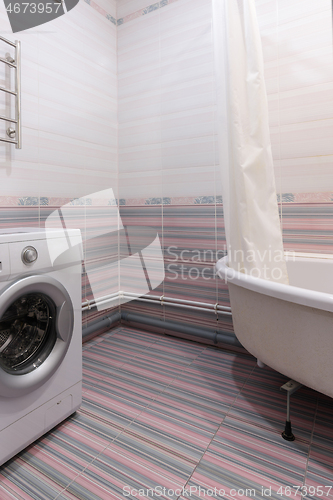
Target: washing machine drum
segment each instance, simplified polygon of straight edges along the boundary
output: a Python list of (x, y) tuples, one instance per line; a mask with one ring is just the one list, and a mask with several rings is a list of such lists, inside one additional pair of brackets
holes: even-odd
[(72, 337), (74, 321), (74, 312), (72, 303), (68, 293), (61, 283), (50, 277), (39, 275), (25, 277), (15, 282), (0, 293), (0, 396), (15, 397), (23, 395), (36, 389), (45, 383), (59, 367), (68, 349)]

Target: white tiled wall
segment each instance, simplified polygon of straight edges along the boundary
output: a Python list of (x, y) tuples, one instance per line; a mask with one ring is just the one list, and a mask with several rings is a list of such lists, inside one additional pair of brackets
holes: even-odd
[[(213, 70), (213, 57), (211, 27), (211, 0), (179, 0), (164, 7), (118, 26), (119, 128), (119, 180), (120, 198), (187, 196), (187, 195), (213, 195), (215, 190), (214, 168), (215, 158)], [(131, 2), (119, 1), (118, 6), (118, 17), (126, 15), (143, 7), (142, 1)]]
[[(118, 27), (119, 133), (120, 198), (221, 195), (217, 159), (215, 155), (214, 96), (214, 69), (211, 27), (211, 0), (177, 0), (167, 6), (128, 21)], [(331, 0), (308, 1), (290, 0), (255, 0), (263, 43), (266, 80), (269, 104), (272, 146), (276, 170), (278, 190), (284, 193), (333, 191), (331, 170), (333, 165), (333, 103), (332, 11)], [(118, 18), (127, 16), (154, 3), (147, 0), (117, 0)], [(301, 165), (308, 165), (302, 173)]]
[[(116, 26), (107, 18), (103, 9), (116, 18), (115, 0), (97, 0), (92, 6), (82, 0), (70, 12), (49, 23), (16, 34), (12, 33), (3, 2), (0, 6), (0, 34), (12, 40), (19, 39), (22, 45), (22, 150), (17, 150), (11, 145), (0, 144), (0, 201), (1, 225), (13, 226), (24, 225), (44, 227), (46, 218), (54, 211), (75, 199), (112, 188), (117, 198), (117, 95)], [(81, 206), (74, 206), (70, 221), (77, 227), (84, 230), (98, 226), (103, 228), (103, 220), (107, 218), (107, 205), (110, 200), (97, 197), (98, 201), (94, 207)], [(14, 102), (9, 102), (5, 95), (0, 93), (0, 113), (5, 115), (14, 114)], [(13, 85), (5, 65), (0, 62), (0, 85), (6, 86)], [(97, 248), (85, 257), (96, 260), (106, 258), (101, 249)], [(0, 41), (0, 57), (5, 56), (9, 46)], [(5, 137), (5, 127), (3, 121), (0, 125), (0, 136)], [(115, 275), (112, 283), (118, 290), (118, 279)], [(110, 253), (118, 249), (116, 243)]]
[[(117, 191), (117, 164), (119, 152), (120, 198), (219, 195), (218, 162), (215, 152), (214, 95), (214, 69), (211, 24), (211, 0), (177, 0), (164, 7), (116, 26), (90, 5), (81, 0), (75, 9), (51, 23), (17, 34), (22, 43), (22, 58), (23, 150), (18, 152), (12, 146), (0, 145), (0, 166), (1, 196), (65, 198), (76, 198), (107, 186)], [(263, 43), (270, 114), (271, 134), (279, 190), (283, 192), (301, 192), (333, 190), (329, 174), (333, 162), (332, 138), (333, 126), (333, 85), (331, 0), (310, 1), (256, 0), (257, 9)], [(115, 18), (123, 18), (148, 6), (150, 0), (117, 0), (98, 0), (98, 5)], [(0, 11), (0, 32), (14, 40), (3, 5)], [(0, 112), (6, 112), (14, 106), (7, 97), (0, 101)], [(9, 84), (9, 72), (2, 67), (0, 71), (0, 82)], [(304, 175), (299, 175), (301, 165), (307, 164)], [(4, 134), (4, 124), (0, 122), (0, 133)], [(118, 147), (117, 120), (119, 124), (119, 151)], [(117, 117), (117, 82), (119, 108)]]
[[(19, 39), (22, 44), (22, 150), (18, 150), (0, 143), (0, 183), (2, 196), (39, 196), (53, 198), (74, 198), (89, 194), (91, 189), (98, 190), (108, 187), (117, 188), (117, 89), (116, 66), (116, 26), (82, 0), (72, 11), (50, 23), (13, 35), (3, 5), (0, 12), (0, 33), (12, 40)], [(0, 95), (0, 111), (7, 114), (14, 112), (14, 103), (5, 103), (5, 98)], [(6, 54), (7, 45), (0, 42), (0, 55)], [(4, 68), (0, 67), (1, 84), (5, 82)], [(110, 1), (109, 7), (114, 10), (115, 4)], [(1, 123), (0, 134), (4, 134), (4, 127)], [(95, 179), (91, 185), (91, 175)], [(6, 84), (10, 84), (7, 75)]]
[(332, 8), (330, 0), (309, 1), (287, 0), (256, 0), (258, 16), (262, 32), (271, 129), (272, 146), (276, 169), (277, 184), (281, 193), (333, 192), (333, 179), (332, 175), (333, 159), (333, 97)]

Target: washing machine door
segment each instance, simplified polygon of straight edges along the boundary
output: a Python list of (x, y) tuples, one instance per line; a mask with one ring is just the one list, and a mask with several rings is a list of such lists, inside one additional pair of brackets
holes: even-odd
[(68, 349), (72, 337), (74, 322), (74, 310), (69, 294), (61, 283), (51, 277), (43, 275), (26, 276), (15, 282), (2, 291), (0, 295), (0, 395), (7, 397), (17, 397), (28, 393), (42, 386), (55, 372), (59, 367)]

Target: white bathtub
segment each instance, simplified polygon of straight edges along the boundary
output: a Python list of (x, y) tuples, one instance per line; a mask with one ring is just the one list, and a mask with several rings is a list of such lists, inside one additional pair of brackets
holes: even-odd
[(305, 254), (286, 254), (290, 285), (285, 285), (253, 277), (234, 271), (228, 267), (227, 256), (216, 263), (217, 274), (228, 282), (235, 333), (238, 339), (247, 350), (261, 361), (281, 373), (303, 384), (333, 398), (333, 255)]

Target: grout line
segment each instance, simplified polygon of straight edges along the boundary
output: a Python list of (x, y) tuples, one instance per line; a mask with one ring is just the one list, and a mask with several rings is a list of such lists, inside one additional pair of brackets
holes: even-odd
[(311, 449), (314, 432), (317, 414), (318, 413), (319, 401), (319, 395), (317, 395), (317, 400), (315, 412), (313, 420), (313, 422), (311, 434), (308, 448), (308, 452), (307, 457), (305, 469), (303, 482), (303, 486), (307, 485), (306, 484), (306, 481), (308, 469), (309, 460)]
[[(221, 423), (218, 427), (211, 440), (207, 446), (201, 457), (184, 486), (183, 485), (183, 490), (185, 490), (189, 482), (193, 476), (195, 472), (199, 466), (205, 455), (211, 445), (217, 434), (223, 425), (231, 410), (233, 406), (237, 400), (247, 382), (252, 375), (256, 367), (257, 366), (254, 366), (246, 379), (243, 384), (237, 395), (235, 397), (234, 401), (231, 403), (227, 412), (223, 418)], [(181, 497), (179, 496), (177, 500)]]
[[(84, 473), (94, 462), (100, 456), (104, 453), (104, 451), (110, 447), (132, 424), (144, 411), (146, 411), (150, 404), (151, 404), (175, 381), (187, 367), (189, 367), (192, 363), (192, 362), (196, 360), (198, 356), (202, 354), (207, 348), (203, 348), (203, 350), (199, 352), (197, 356), (192, 360), (190, 364), (185, 367), (165, 388), (156, 395), (156, 397), (145, 406), (136, 417), (131, 420), (128, 425), (121, 430), (108, 444), (108, 445), (95, 456), (80, 473), (77, 474), (73, 480), (69, 483), (65, 489), (60, 492), (58, 496), (53, 500), (56, 500), (64, 492), (75, 482), (77, 478), (84, 474)], [(156, 341), (149, 345), (143, 352), (144, 352), (157, 342), (157, 338)], [(139, 354), (130, 359), (132, 360), (136, 358)]]
[[(62, 493), (66, 492), (71, 485), (72, 484), (77, 480), (77, 478), (84, 474), (87, 469), (103, 454), (105, 450), (109, 448), (109, 446), (117, 440), (121, 435), (144, 410), (147, 407), (144, 407), (142, 411), (135, 417), (121, 430), (119, 432), (95, 457), (93, 457), (91, 461), (86, 465), (82, 471), (78, 473), (66, 487), (66, 488), (61, 491), (54, 500), (57, 500)], [(156, 340), (145, 349), (141, 352), (145, 352), (150, 346), (155, 344)], [(139, 354), (137, 354), (137, 355), (129, 359), (131, 360), (136, 358)], [(122, 366), (117, 368), (121, 368), (125, 363), (125, 361)]]

